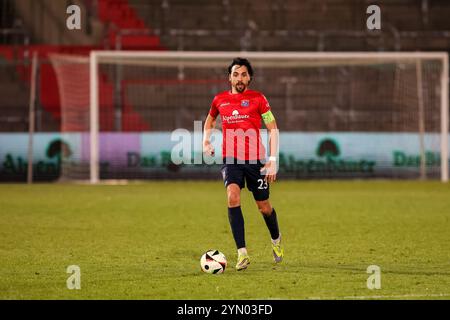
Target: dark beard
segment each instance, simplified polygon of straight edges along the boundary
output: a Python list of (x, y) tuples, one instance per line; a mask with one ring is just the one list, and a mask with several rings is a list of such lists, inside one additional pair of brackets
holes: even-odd
[[(244, 84), (239, 84), (235, 86), (236, 91), (239, 93), (243, 93), (245, 91), (246, 87)], [(243, 89), (240, 89), (241, 88)]]

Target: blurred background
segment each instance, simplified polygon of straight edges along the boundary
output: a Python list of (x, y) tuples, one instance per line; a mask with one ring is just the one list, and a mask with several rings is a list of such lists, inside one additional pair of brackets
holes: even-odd
[[(178, 52), (191, 51), (244, 52), (449, 52), (450, 43), (450, 2), (442, 0), (389, 0), (377, 1), (355, 0), (200, 0), (196, 1), (176, 0), (0, 0), (0, 181), (50, 181), (89, 178), (89, 53), (94, 50)], [(275, 61), (271, 66), (256, 66), (254, 89), (264, 92), (271, 104), (282, 132), (280, 175), (289, 178), (440, 178), (441, 167), (442, 81), (443, 63), (435, 60), (367, 62), (356, 67), (350, 58), (339, 63), (331, 58), (310, 63), (299, 63), (290, 69), (277, 70)], [(226, 67), (200, 68), (176, 67), (157, 67), (150, 62), (133, 65), (116, 60), (100, 65), (100, 175), (101, 179), (221, 178), (214, 166), (175, 165), (170, 158), (170, 132), (178, 128), (193, 129), (193, 121), (204, 120), (215, 93), (228, 88)], [(365, 10), (374, 3), (381, 8), (381, 30), (368, 30), (366, 23), (370, 15)], [(69, 5), (77, 5), (81, 10), (81, 30), (69, 30), (66, 26)]]

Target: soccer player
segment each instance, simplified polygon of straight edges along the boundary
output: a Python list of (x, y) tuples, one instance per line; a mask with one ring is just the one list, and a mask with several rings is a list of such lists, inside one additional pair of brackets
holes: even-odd
[[(222, 125), (223, 144), (222, 149), (224, 163), (221, 170), (227, 194), (229, 221), (238, 252), (238, 257), (236, 267), (237, 271), (246, 269), (250, 263), (250, 259), (246, 247), (244, 231), (244, 220), (241, 208), (240, 197), (241, 189), (246, 186), (252, 193), (257, 206), (263, 217), (271, 235), (273, 256), (276, 264), (283, 260), (283, 251), (276, 213), (269, 200), (269, 185), (276, 180), (278, 144), (278, 132), (276, 122), (267, 99), (260, 92), (248, 89), (254, 73), (252, 67), (247, 59), (235, 58), (228, 68), (231, 90), (220, 93), (214, 98), (204, 126), (203, 150), (205, 154), (213, 156), (215, 151), (210, 141), (211, 131), (215, 126), (217, 116), (221, 115)], [(270, 133), (269, 139), (270, 155), (267, 162), (265, 149), (262, 144), (260, 134), (262, 120)]]

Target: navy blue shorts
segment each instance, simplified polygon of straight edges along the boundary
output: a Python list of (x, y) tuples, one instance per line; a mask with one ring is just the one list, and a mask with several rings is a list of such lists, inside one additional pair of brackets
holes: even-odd
[(269, 184), (264, 181), (265, 175), (261, 174), (260, 170), (264, 165), (259, 161), (256, 163), (248, 163), (240, 164), (238, 163), (228, 164), (224, 158), (224, 163), (221, 169), (223, 179), (225, 187), (233, 183), (238, 185), (242, 190), (247, 184), (247, 187), (253, 194), (254, 199), (257, 201), (263, 201), (269, 199)]

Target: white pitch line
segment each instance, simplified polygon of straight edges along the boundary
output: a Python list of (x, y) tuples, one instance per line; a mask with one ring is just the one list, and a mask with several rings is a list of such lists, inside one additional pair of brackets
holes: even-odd
[(444, 294), (440, 293), (442, 294), (417, 294), (395, 295), (384, 295), (362, 296), (355, 296), (333, 297), (309, 297), (306, 299), (315, 300), (331, 300), (350, 299), (358, 299), (362, 300), (367, 299), (374, 299), (395, 298), (409, 298), (430, 297), (450, 297), (450, 294)]

